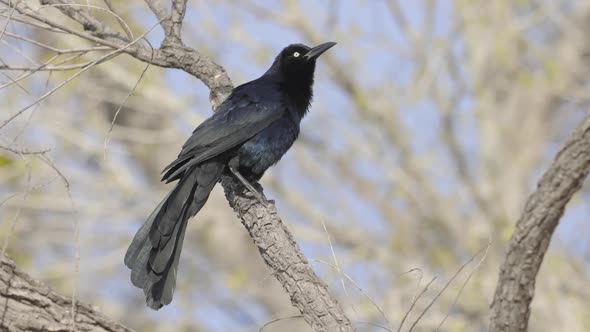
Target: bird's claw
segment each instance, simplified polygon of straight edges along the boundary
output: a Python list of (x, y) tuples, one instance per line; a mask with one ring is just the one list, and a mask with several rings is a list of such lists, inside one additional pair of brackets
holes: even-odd
[[(248, 196), (256, 198), (259, 202), (267, 208), (271, 201), (267, 200), (258, 192), (257, 191), (247, 190), (248, 192)], [(274, 201), (271, 202), (274, 204)]]

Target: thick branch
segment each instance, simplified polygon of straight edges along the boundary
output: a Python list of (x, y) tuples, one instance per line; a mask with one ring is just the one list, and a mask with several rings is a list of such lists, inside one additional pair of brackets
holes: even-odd
[(316, 331), (354, 331), (351, 323), (336, 300), (330, 295), (327, 285), (316, 275), (291, 234), (281, 220), (274, 205), (270, 204), (266, 207), (260, 204), (256, 198), (244, 194), (242, 186), (229, 177), (223, 177), (222, 183), (227, 198), (231, 206), (238, 215), (258, 248), (263, 260), (271, 269), (276, 277), (290, 297), (292, 304), (299, 309), (307, 323)]
[(534, 293), (536, 277), (554, 231), (570, 199), (581, 187), (590, 170), (590, 112), (580, 124), (561, 150), (557, 155), (553, 163), (540, 180), (536, 191), (529, 197), (509, 243), (508, 251), (504, 262), (501, 267), (499, 278), (492, 305), (492, 316), (490, 324), (490, 332), (518, 331), (522, 332), (526, 331), (530, 314), (530, 306)]
[(145, 1), (152, 11), (161, 22), (161, 25), (165, 32), (165, 37), (162, 43), (162, 47), (166, 47), (170, 45), (174, 45), (179, 46), (183, 45), (181, 34), (182, 23), (186, 12), (187, 0), (171, 0), (171, 14), (169, 14), (162, 1), (163, 0), (145, 0)]
[(72, 306), (71, 299), (56, 293), (45, 285), (33, 279), (15, 266), (14, 262), (4, 255), (0, 269), (0, 330), (8, 332), (51, 331), (59, 332), (74, 331), (113, 332), (132, 332), (132, 330), (110, 320), (94, 309), (87, 305), (76, 302), (75, 325), (71, 323), (72, 316), (71, 312)]
[(166, 46), (171, 44), (182, 45), (181, 34), (182, 23), (185, 15), (186, 10), (187, 0), (172, 0), (171, 24), (170, 28), (167, 32), (162, 46)]

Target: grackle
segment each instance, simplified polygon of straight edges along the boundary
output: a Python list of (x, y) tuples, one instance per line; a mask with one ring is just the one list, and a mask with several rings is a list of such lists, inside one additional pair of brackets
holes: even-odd
[(260, 78), (236, 87), (213, 115), (198, 126), (184, 145), (177, 159), (165, 168), (162, 181), (170, 182), (178, 181), (173, 189), (154, 210), (133, 238), (124, 259), (125, 265), (131, 269), (131, 282), (145, 292), (147, 306), (155, 310), (171, 302), (175, 288), (178, 263), (188, 219), (197, 214), (206, 202), (211, 191), (224, 173), (235, 176), (255, 197), (264, 202), (262, 197), (251, 184), (257, 182), (268, 168), (278, 162), (298, 137), (301, 121), (309, 109), (312, 100), (315, 64), (318, 57), (337, 43), (329, 42), (312, 48), (301, 44), (290, 45), (282, 50), (271, 66)]

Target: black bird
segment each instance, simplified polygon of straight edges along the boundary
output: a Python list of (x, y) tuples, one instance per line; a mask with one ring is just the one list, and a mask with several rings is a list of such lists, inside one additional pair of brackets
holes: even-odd
[(302, 44), (292, 44), (282, 50), (271, 66), (260, 78), (236, 87), (229, 96), (219, 107), (217, 112), (198, 126), (184, 145), (177, 159), (165, 168), (162, 181), (171, 182), (179, 180), (174, 188), (155, 209), (134, 237), (125, 256), (125, 265), (132, 270), (131, 277), (132, 284), (144, 290), (147, 305), (155, 310), (171, 302), (175, 286), (178, 263), (188, 219), (198, 213), (207, 200), (211, 191), (223, 173), (232, 174), (246, 186), (258, 199), (263, 201), (262, 197), (251, 184), (259, 180), (267, 169), (277, 163), (298, 137), (301, 121), (309, 109), (313, 93), (312, 89), (316, 59), (337, 43), (330, 42), (311, 48)]

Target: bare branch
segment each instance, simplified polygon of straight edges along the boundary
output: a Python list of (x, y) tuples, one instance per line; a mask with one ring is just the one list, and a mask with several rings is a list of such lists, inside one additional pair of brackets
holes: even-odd
[(30, 63), (37, 66), (38, 65), (39, 65), (36, 61), (21, 51), (20, 49), (9, 43), (4, 40), (0, 40), (0, 44), (1, 43), (5, 45), (14, 51), (14, 52), (19, 54), (21, 58), (25, 59)]
[(106, 160), (107, 152), (107, 147), (110, 140), (110, 137), (116, 122), (118, 116), (128, 99), (135, 91), (150, 66), (150, 63), (147, 63), (145, 67), (142, 71), (139, 77), (134, 85), (127, 95), (126, 95), (124, 99), (120, 104), (114, 115), (110, 126), (105, 138), (104, 143), (103, 155)]
[[(467, 277), (462, 284), (457, 294), (454, 299), (452, 304), (450, 308), (445, 315), (443, 319), (439, 324), (435, 332), (437, 332), (441, 329), (443, 325), (454, 309), (463, 291), (472, 277), (482, 264), (486, 258), (488, 254), (488, 250), (490, 249), (492, 242), (490, 238), (481, 259), (479, 261), (476, 265), (470, 272)], [(477, 253), (471, 258), (474, 258), (479, 254)], [(467, 265), (471, 260), (463, 264)]]
[(309, 264), (290, 232), (281, 220), (273, 203), (268, 208), (259, 203), (257, 199), (248, 195), (238, 183), (231, 177), (223, 176), (222, 183), (226, 196), (232, 208), (236, 211), (253, 240), (266, 264), (271, 268), (275, 276), (290, 297), (292, 304), (299, 309), (307, 323), (316, 331), (354, 331), (352, 324), (336, 300), (329, 294), (327, 285), (319, 279)]
[(182, 46), (183, 44), (181, 36), (181, 30), (182, 24), (186, 10), (187, 0), (171, 0), (171, 15), (161, 0), (144, 0), (156, 17), (161, 20), (161, 25), (165, 32), (165, 37), (162, 43), (161, 47), (176, 46)]
[(258, 331), (259, 332), (263, 332), (264, 329), (272, 324), (280, 321), (292, 319), (296, 319), (303, 318), (303, 316), (301, 315), (296, 315), (292, 316), (279, 318), (274, 319), (264, 324)]
[[(47, 31), (55, 33), (65, 34), (66, 32), (60, 29), (57, 29), (40, 23), (35, 21), (28, 20), (18, 16), (11, 16), (1, 13), (0, 12), (0, 17), (6, 18), (16, 22), (22, 23), (38, 29)], [(0, 1), (0, 2), (5, 3), (7, 2), (5, 1)]]
[(66, 49), (60, 49), (33, 39), (28, 38), (20, 35), (8, 32), (4, 32), (6, 36), (28, 42), (38, 46), (60, 54), (75, 53), (80, 52), (101, 51), (105, 51), (113, 48), (102, 46), (90, 47), (86, 47)]
[[(3, 256), (0, 268), (0, 330), (10, 332), (39, 331), (69, 331), (72, 326), (71, 317), (72, 302), (70, 298), (58, 294), (45, 285), (35, 280), (17, 268), (13, 262), (7, 256)], [(75, 322), (76, 331), (119, 332), (132, 332), (132, 330), (110, 320), (96, 310), (87, 305), (75, 302), (76, 311)]]
[[(67, 6), (76, 8), (80, 7), (78, 13), (83, 13), (85, 16), (83, 22), (91, 21), (93, 25), (97, 21), (99, 25), (102, 23), (92, 16), (89, 11), (83, 11), (80, 9), (94, 9), (106, 12), (115, 17), (118, 23), (123, 29), (126, 33), (127, 39), (121, 38), (116, 32), (116, 36), (120, 39), (127, 41), (134, 39), (132, 31), (123, 18), (109, 8), (109, 9), (102, 8), (102, 7), (85, 4), (80, 4), (74, 3), (68, 2), (70, 3), (48, 5), (54, 7)], [(101, 30), (103, 33), (107, 30), (110, 34), (114, 34), (113, 33), (108, 26), (103, 26), (105, 27)], [(96, 26), (94, 25), (89, 29), (91, 30)]]
[(421, 297), (428, 289), (428, 288), (436, 279), (436, 277), (433, 277), (430, 282), (428, 282), (424, 288), (418, 294), (413, 300), (410, 306), (406, 312), (405, 313), (402, 319), (398, 328), (397, 332), (400, 332), (408, 316), (412, 311), (417, 302)]
[(169, 16), (170, 15), (168, 11), (161, 0), (145, 0), (146, 3), (157, 18), (161, 21), (161, 25), (166, 35), (168, 35), (170, 30), (171, 24)]
[(83, 68), (88, 66), (92, 64), (92, 62), (86, 62), (82, 63), (70, 65), (54, 66), (47, 66), (43, 65), (35, 67), (23, 66), (18, 66), (0, 65), (0, 70), (17, 71), (29, 71), (33, 72), (44, 71), (68, 71)]
[[(385, 313), (381, 308), (375, 301), (375, 300), (368, 295), (348, 274), (341, 271), (340, 267), (337, 267), (333, 264), (320, 260), (316, 259), (312, 259), (312, 261), (320, 263), (329, 266), (343, 276), (365, 297), (380, 314), (386, 322), (388, 327), (392, 324), (389, 319)], [(354, 323), (359, 323), (358, 321)]]
[[(110, 38), (119, 40), (125, 42), (129, 42), (128, 39), (119, 33), (113, 30), (107, 25), (104, 24), (99, 20), (83, 9), (89, 5), (83, 5), (67, 0), (41, 0), (41, 4), (55, 6), (67, 16), (83, 25), (84, 30), (91, 31), (93, 35), (104, 39), (108, 39)], [(124, 22), (122, 18), (118, 17), (118, 22)], [(127, 26), (126, 32), (130, 35), (130, 30)], [(98, 7), (94, 7), (96, 8), (104, 10), (104, 8)]]
[(43, 154), (48, 152), (52, 150), (51, 149), (47, 149), (33, 150), (25, 148), (19, 147), (0, 145), (0, 149), (12, 152), (13, 153), (20, 155), (30, 155)]
[(162, 46), (166, 46), (172, 44), (178, 45), (182, 45), (181, 32), (182, 22), (184, 18), (186, 10), (187, 0), (172, 0), (171, 24), (170, 28), (167, 32), (164, 40)]
[(5, 22), (5, 23), (0, 32), (0, 39), (1, 41), (3, 37), (6, 32), (6, 31), (11, 20), (13, 14), (16, 8), (16, 4), (15, 6), (11, 8), (9, 3), (8, 5), (10, 9), (10, 11)]
[(90, 63), (85, 67), (59, 84), (54, 88), (41, 96), (36, 100), (32, 103), (22, 108), (11, 115), (5, 121), (0, 124), (0, 129), (5, 126), (15, 118), (31, 107), (37, 104), (74, 79), (95, 65), (108, 60), (122, 53), (127, 48), (132, 46), (140, 40), (153, 29), (157, 25), (154, 25), (135, 40), (128, 44), (123, 47), (109, 53), (95, 60)]
[(580, 189), (584, 180), (590, 171), (590, 112), (583, 120), (556, 156), (552, 164), (540, 180), (536, 191), (529, 196), (521, 216), (518, 221), (514, 232), (510, 240), (506, 257), (500, 269), (499, 278), (491, 308), (492, 314), (489, 331), (493, 332), (508, 331), (527, 331), (530, 312), (530, 304), (534, 295), (536, 277), (555, 229), (558, 224), (567, 204), (575, 193)]
[(8, 82), (2, 85), (0, 85), (0, 90), (1, 90), (14, 84), (18, 86), (22, 89), (24, 89), (18, 82), (28, 77), (29, 77), (38, 71), (49, 65), (51, 62), (59, 57), (58, 53), (52, 57), (42, 65), (35, 70), (32, 70), (14, 79), (5, 74), (5, 76), (9, 78), (10, 82)]
[[(132, 33), (129, 27), (126, 23), (117, 12), (114, 7), (114, 6), (110, 0), (103, 0), (109, 10), (109, 12), (113, 15), (118, 18), (118, 22), (121, 27), (122, 28), (123, 28), (126, 34), (128, 39), (130, 39), (130, 40), (134, 38)], [(91, 7), (94, 8), (94, 6)]]
[[(48, 18), (38, 14), (34, 11), (19, 2), (15, 7), (20, 14), (27, 16), (37, 21), (45, 24), (49, 26), (51, 31), (55, 32), (55, 30), (63, 32), (83, 38), (115, 49), (124, 44), (121, 40), (112, 41), (94, 36), (94, 34), (89, 34), (76, 30), (58, 22), (48, 19)], [(24, 23), (31, 24), (43, 29), (47, 29), (47, 28), (36, 23), (31, 23), (14, 16), (13, 20), (20, 21)], [(0, 0), (0, 3), (10, 4), (10, 0)], [(66, 7), (57, 7), (61, 10)], [(92, 24), (89, 21), (88, 24)]]
[[(111, 47), (115, 49), (122, 49), (122, 51), (129, 54), (142, 61), (151, 63), (160, 67), (181, 69), (202, 81), (210, 90), (210, 99), (213, 109), (216, 109), (231, 91), (233, 87), (231, 80), (223, 68), (207, 57), (195, 50), (181, 45), (170, 45), (164, 48), (156, 50), (152, 50), (135, 43), (125, 46), (125, 43), (115, 38), (109, 38), (105, 39), (97, 37), (106, 35), (103, 31), (97, 30), (89, 34), (76, 30), (57, 22), (51, 20), (17, 4), (16, 9), (19, 13), (23, 14), (50, 26), (102, 45)], [(84, 20), (84, 16), (76, 15), (82, 25), (92, 25), (92, 22)], [(71, 7), (60, 6), (56, 7), (65, 14), (69, 15)], [(0, 3), (8, 4), (9, 0), (0, 0)], [(55, 0), (45, 0), (48, 2)], [(160, 20), (165, 20), (165, 18), (160, 18)]]

